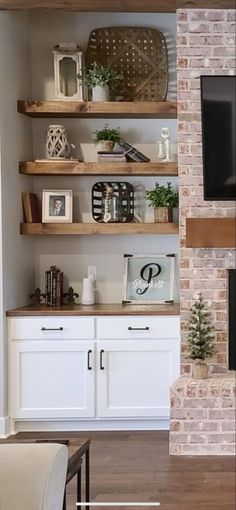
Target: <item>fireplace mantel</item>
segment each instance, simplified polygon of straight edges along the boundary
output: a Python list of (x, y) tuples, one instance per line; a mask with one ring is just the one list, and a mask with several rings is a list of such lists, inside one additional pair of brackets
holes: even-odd
[(236, 248), (236, 219), (232, 217), (233, 218), (186, 218), (186, 247), (193, 248)]

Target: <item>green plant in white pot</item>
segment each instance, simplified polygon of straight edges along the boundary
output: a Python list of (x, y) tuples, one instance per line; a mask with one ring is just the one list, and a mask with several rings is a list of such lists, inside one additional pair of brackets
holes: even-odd
[(205, 362), (206, 359), (212, 357), (215, 352), (214, 333), (213, 335), (214, 328), (212, 322), (211, 315), (201, 293), (195, 298), (190, 310), (190, 315), (189, 322), (187, 327), (188, 331), (188, 335), (189, 355), (190, 359), (194, 360), (193, 374), (195, 378), (204, 379), (208, 377), (208, 366)]
[(88, 70), (86, 74), (86, 82), (89, 87), (92, 91), (92, 101), (109, 101), (110, 97), (110, 90), (120, 78), (120, 75), (114, 70), (109, 67), (106, 67), (95, 62), (94, 62)]
[(108, 124), (105, 124), (104, 128), (100, 130), (95, 130), (94, 133), (94, 143), (98, 146), (98, 150), (102, 151), (103, 152), (112, 152), (116, 143), (117, 143), (121, 140), (120, 129), (120, 128), (114, 129), (116, 128), (110, 128)]
[(172, 188), (172, 184), (168, 181), (167, 186), (162, 186), (157, 183), (155, 184), (155, 188), (146, 192), (147, 199), (150, 207), (151, 205), (154, 209), (154, 216), (155, 222), (160, 223), (173, 222), (173, 208), (177, 208), (179, 201), (178, 193)]

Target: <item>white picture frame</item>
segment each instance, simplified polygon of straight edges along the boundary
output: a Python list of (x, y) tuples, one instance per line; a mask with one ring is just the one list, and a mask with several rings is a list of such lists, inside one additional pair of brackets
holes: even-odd
[(42, 190), (42, 223), (72, 223), (73, 219), (73, 190), (68, 190), (55, 189), (51, 190)]
[(125, 264), (123, 286), (123, 304), (138, 304), (142, 305), (174, 303), (175, 275), (175, 267), (176, 265), (175, 254), (170, 254), (134, 254), (124, 255)]

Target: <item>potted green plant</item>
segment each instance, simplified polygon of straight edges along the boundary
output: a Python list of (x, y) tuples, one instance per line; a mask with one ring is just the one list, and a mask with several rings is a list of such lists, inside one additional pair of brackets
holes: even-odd
[(155, 188), (151, 190), (146, 192), (147, 199), (150, 207), (151, 205), (154, 209), (154, 218), (155, 222), (173, 222), (173, 208), (178, 207), (178, 193), (172, 187), (171, 183), (169, 181), (166, 186), (160, 186), (158, 182), (155, 184)]
[(120, 75), (114, 70), (109, 67), (104, 66), (95, 62), (91, 66), (87, 71), (85, 80), (88, 86), (92, 91), (92, 101), (109, 101), (110, 97), (110, 88), (115, 85), (116, 82), (120, 79)]
[(193, 375), (196, 378), (204, 379), (208, 377), (208, 366), (205, 362), (206, 359), (210, 357), (215, 353), (214, 334), (213, 335), (214, 328), (212, 322), (211, 315), (201, 293), (194, 300), (190, 310), (190, 317), (188, 327), (188, 335), (189, 355), (192, 360), (194, 360)]
[(103, 151), (104, 152), (112, 152), (114, 148), (115, 144), (119, 142), (121, 138), (120, 132), (120, 128), (114, 129), (110, 128), (108, 124), (105, 124), (104, 128), (100, 130), (95, 130), (94, 133), (94, 143), (99, 146), (99, 150)]

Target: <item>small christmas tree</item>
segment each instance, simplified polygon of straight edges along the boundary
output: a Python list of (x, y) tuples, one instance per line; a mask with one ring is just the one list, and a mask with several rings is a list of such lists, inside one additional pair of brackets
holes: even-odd
[(190, 349), (190, 358), (194, 360), (201, 360), (203, 361), (207, 358), (212, 356), (215, 352), (214, 337), (213, 332), (214, 328), (212, 322), (211, 315), (209, 311), (201, 293), (200, 293), (195, 301), (192, 305), (190, 311), (188, 342)]

